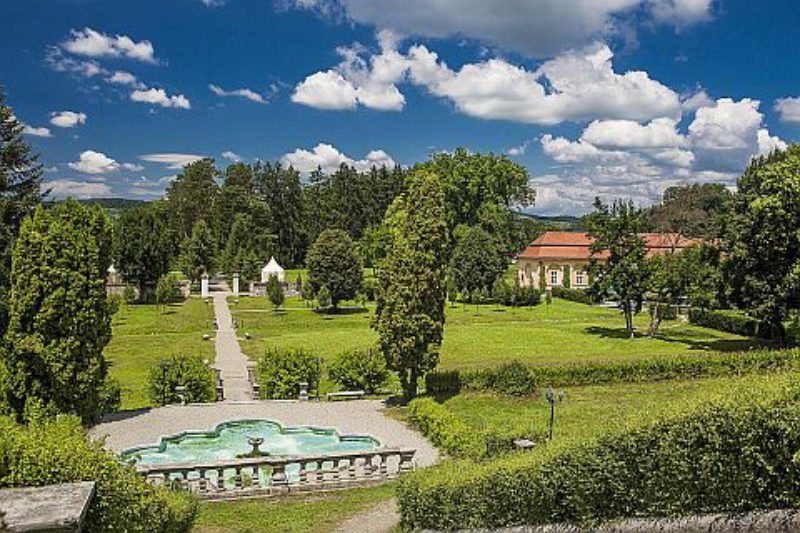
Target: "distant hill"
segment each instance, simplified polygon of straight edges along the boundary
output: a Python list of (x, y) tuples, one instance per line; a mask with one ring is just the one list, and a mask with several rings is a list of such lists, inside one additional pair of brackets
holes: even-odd
[(576, 231), (581, 230), (581, 217), (565, 215), (551, 216), (539, 215), (522, 212), (515, 212), (518, 216), (531, 219), (542, 223), (549, 229), (569, 231)]
[(86, 205), (98, 205), (104, 209), (123, 210), (130, 209), (144, 205), (147, 202), (142, 200), (119, 198), (97, 198), (95, 199), (86, 199), (78, 200), (79, 203)]

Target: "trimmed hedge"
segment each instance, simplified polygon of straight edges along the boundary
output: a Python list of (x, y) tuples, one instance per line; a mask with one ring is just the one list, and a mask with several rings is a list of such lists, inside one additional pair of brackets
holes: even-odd
[(514, 439), (527, 438), (537, 442), (544, 441), (545, 436), (527, 428), (517, 428), (506, 430), (477, 431), (451, 413), (447, 407), (438, 403), (431, 398), (418, 398), (410, 403), (407, 410), (408, 421), (422, 432), (432, 443), (451, 457), (479, 460), (498, 456), (515, 450)]
[(374, 394), (384, 386), (389, 376), (389, 371), (387, 370), (384, 355), (376, 348), (368, 348), (363, 350), (355, 349), (340, 353), (329, 361), (327, 371), (329, 378), (344, 390), (362, 390), (369, 394)]
[(595, 303), (593, 296), (586, 290), (554, 286), (552, 289), (552, 296), (557, 298), (590, 305)]
[(213, 369), (206, 365), (199, 355), (171, 355), (166, 371), (160, 364), (155, 364), (150, 367), (148, 378), (148, 390), (150, 399), (157, 405), (170, 404), (180, 402), (181, 398), (176, 389), (179, 385), (185, 387), (183, 394), (186, 403), (207, 403), (216, 401), (215, 374)]
[(567, 522), (589, 527), (600, 522), (632, 516), (666, 516), (720, 512), (745, 512), (757, 509), (793, 508), (800, 504), (800, 413), (796, 390), (789, 396), (767, 403), (761, 391), (753, 391), (752, 397), (711, 405), (688, 415), (666, 417), (645, 426), (600, 438), (594, 442), (571, 447), (550, 446), (540, 453), (520, 454), (480, 464), (460, 460), (410, 474), (401, 480), (397, 492), (404, 529), (444, 530), (490, 528)]
[(690, 354), (679, 356), (646, 359), (629, 362), (599, 362), (554, 366), (539, 366), (527, 367), (529, 379), (525, 385), (527, 392), (522, 392), (521, 379), (511, 379), (507, 369), (523, 365), (517, 362), (495, 368), (468, 372), (451, 371), (427, 373), (425, 380), (427, 393), (433, 395), (457, 394), (463, 390), (494, 392), (511, 395), (530, 394), (538, 387), (552, 386), (556, 387), (604, 384), (622, 382), (649, 382), (678, 379), (725, 376), (780, 370), (800, 367), (800, 349), (774, 350), (761, 349), (738, 352), (723, 352), (708, 354)]
[(96, 491), (87, 513), (86, 531), (109, 531), (177, 533), (189, 531), (197, 511), (197, 500), (185, 491), (151, 487), (132, 467), (123, 464), (103, 447), (102, 441), (89, 439), (78, 418), (62, 416), (55, 419), (33, 421), (27, 426), (20, 425), (7, 417), (0, 417), (0, 488), (34, 486), (81, 481), (96, 481)]
[(699, 308), (693, 308), (689, 310), (689, 320), (692, 324), (731, 333), (749, 337), (757, 337), (769, 340), (772, 336), (769, 328), (763, 327), (760, 321), (754, 318), (745, 315), (740, 312), (732, 310), (711, 310)]

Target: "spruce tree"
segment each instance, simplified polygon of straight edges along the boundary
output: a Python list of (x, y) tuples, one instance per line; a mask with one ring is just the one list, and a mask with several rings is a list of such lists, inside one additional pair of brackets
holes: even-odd
[(407, 192), (400, 196), (387, 211), (387, 223), (392, 233), (392, 248), (378, 270), (378, 290), (377, 309), (372, 325), (379, 337), (379, 345), (390, 369), (398, 373), (403, 391), (406, 402), (416, 397), (419, 380), (438, 364), (439, 350), (443, 337), (446, 284), (445, 278), (448, 231), (445, 216), (444, 194), (438, 176), (430, 171), (418, 170), (409, 175)]
[(38, 162), (38, 155), (33, 154), (23, 137), (23, 127), (15, 117), (11, 108), (5, 104), (5, 92), (0, 87), (0, 339), (8, 324), (7, 296), (10, 280), (12, 250), (15, 238), (25, 217), (33, 213), (36, 206), (41, 203), (42, 197), (41, 187), (42, 173), (41, 166)]
[(14, 248), (9, 302), (10, 322), (5, 338), (4, 361), (10, 373), (10, 406), (20, 417), (29, 407), (42, 407), (49, 411), (79, 415), (85, 422), (95, 421), (104, 411), (114, 408), (119, 398), (107, 381), (108, 366), (102, 351), (111, 338), (111, 319), (105, 289), (106, 274), (111, 260), (111, 224), (100, 207), (85, 208), (71, 199), (48, 210), (38, 207), (33, 217), (25, 220)]
[(198, 283), (203, 273), (213, 273), (215, 264), (215, 249), (213, 236), (208, 226), (204, 220), (200, 220), (195, 225), (190, 239), (184, 242), (179, 261), (180, 267), (185, 275), (193, 282)]

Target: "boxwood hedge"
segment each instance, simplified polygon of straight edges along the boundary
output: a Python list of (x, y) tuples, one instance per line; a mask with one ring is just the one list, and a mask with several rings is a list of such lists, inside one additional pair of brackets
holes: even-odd
[(586, 526), (622, 517), (645, 516), (673, 516), (697, 513), (734, 512), (795, 507), (800, 503), (800, 407), (796, 388), (778, 400), (765, 401), (763, 390), (746, 397), (713, 404), (692, 413), (663, 418), (658, 421), (577, 446), (553, 446), (532, 454), (519, 454), (479, 464), (465, 460), (452, 462), (405, 476), (397, 489), (403, 528), (449, 530), (468, 528), (490, 528), (563, 522)]
[[(628, 362), (594, 362), (553, 366), (527, 366), (527, 378), (518, 367), (522, 364), (517, 362), (495, 368), (462, 372), (456, 370), (430, 373), (426, 375), (426, 393), (433, 395), (457, 394), (463, 390), (494, 392), (511, 395), (531, 394), (536, 388), (591, 385), (625, 382), (651, 382), (675, 379), (715, 377), (788, 369), (800, 367), (800, 353), (799, 349), (779, 350), (758, 349), (739, 352), (698, 353), (671, 357), (657, 357)], [(517, 376), (513, 380), (508, 376)]]

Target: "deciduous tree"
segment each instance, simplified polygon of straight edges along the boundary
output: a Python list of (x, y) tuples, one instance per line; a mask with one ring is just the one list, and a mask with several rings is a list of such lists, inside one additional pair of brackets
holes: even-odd
[(586, 218), (589, 233), (594, 240), (589, 251), (595, 256), (604, 256), (605, 260), (593, 259), (590, 268), (592, 283), (592, 289), (597, 295), (612, 297), (617, 301), (625, 317), (626, 329), (630, 337), (634, 336), (633, 318), (641, 309), (647, 286), (647, 270), (645, 262), (646, 251), (644, 242), (639, 235), (641, 220), (641, 211), (635, 208), (632, 202), (617, 200), (610, 207), (596, 198), (594, 206), (596, 211)]
[(363, 280), (363, 265), (352, 240), (346, 232), (336, 229), (330, 229), (322, 232), (310, 249), (307, 258), (306, 263), (308, 270), (308, 282), (315, 294), (324, 286), (328, 289), (333, 307), (337, 307), (340, 301), (354, 298), (361, 287)]
[(482, 289), (488, 290), (492, 288), (496, 279), (500, 277), (506, 269), (507, 263), (504, 251), (494, 237), (478, 226), (474, 226), (465, 230), (460, 236), (450, 259), (450, 274), (455, 283), (458, 290), (471, 294)]
[(161, 202), (124, 211), (117, 222), (114, 232), (114, 260), (115, 266), (126, 282), (139, 285), (140, 297), (145, 296), (145, 287), (152, 286), (164, 275), (169, 272), (170, 263), (175, 254), (176, 244), (174, 236), (168, 223), (164, 206)]

